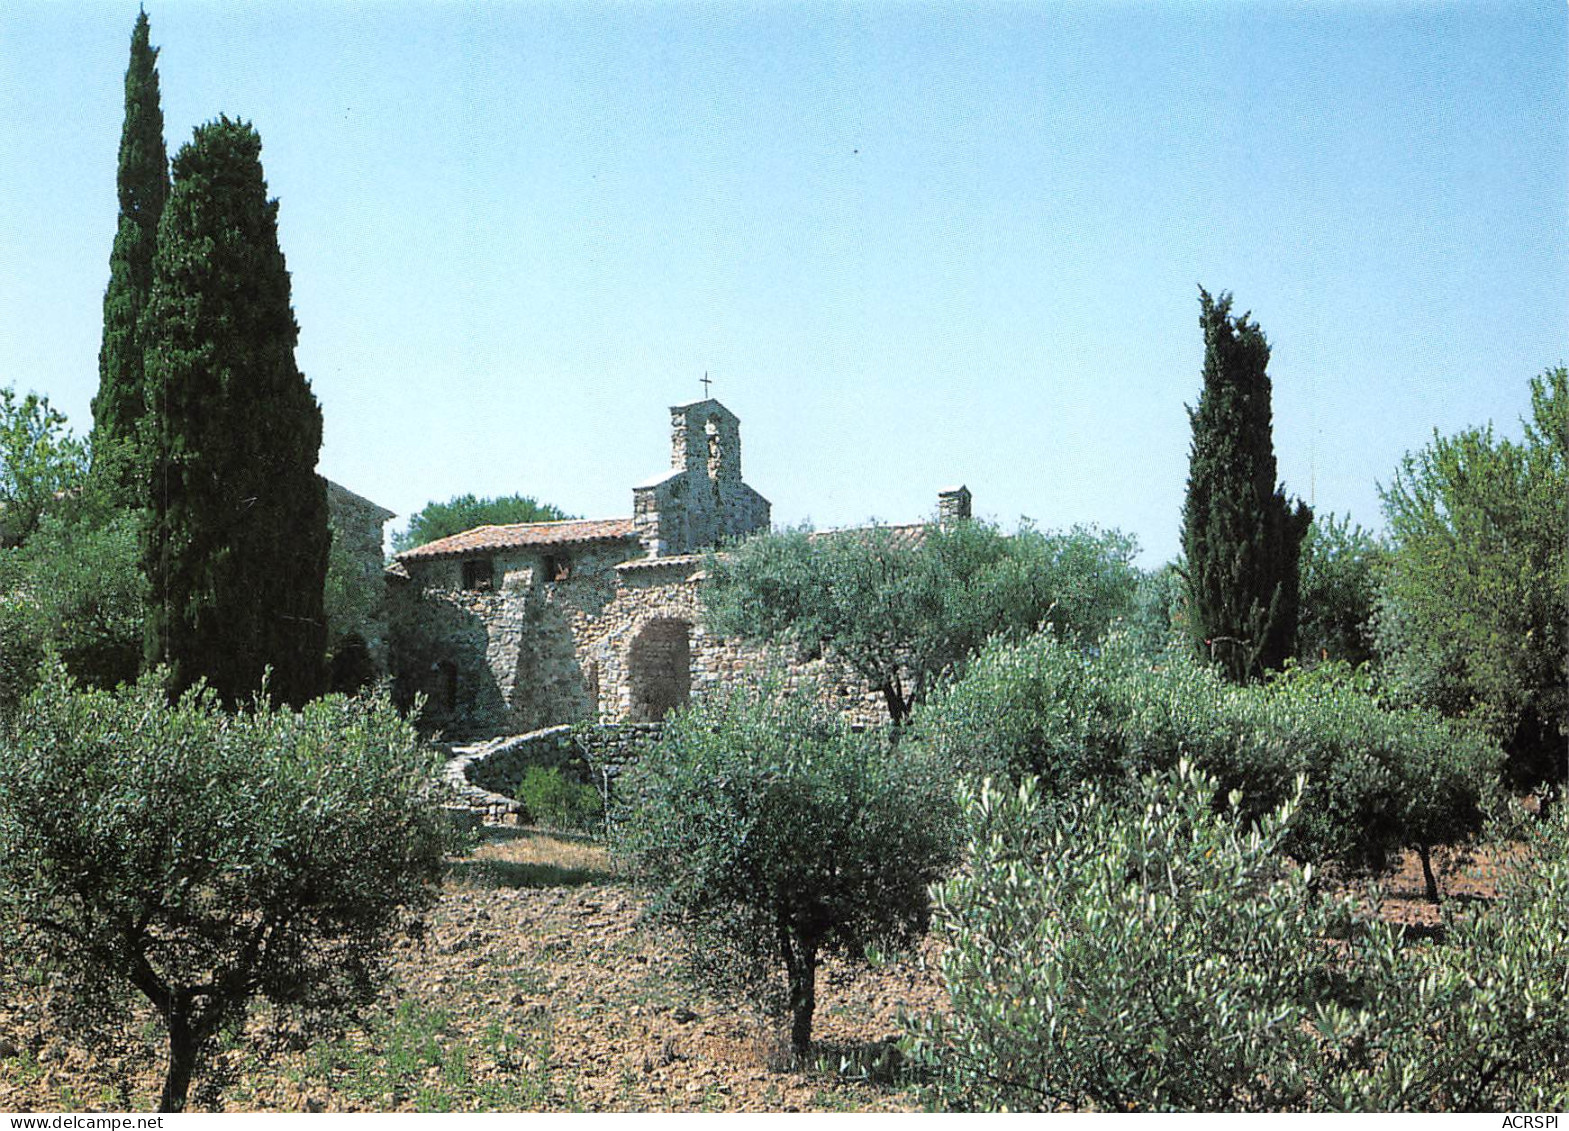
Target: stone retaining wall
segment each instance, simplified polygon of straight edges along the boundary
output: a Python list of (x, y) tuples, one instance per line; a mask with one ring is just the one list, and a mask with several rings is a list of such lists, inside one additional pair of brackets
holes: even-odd
[(639, 758), (660, 736), (663, 726), (658, 723), (629, 724), (565, 724), (473, 745), (453, 747), (444, 773), (462, 805), (493, 821), (503, 821), (522, 811), (514, 796), (528, 767), (555, 768), (576, 779), (593, 784), (605, 795), (620, 772)]

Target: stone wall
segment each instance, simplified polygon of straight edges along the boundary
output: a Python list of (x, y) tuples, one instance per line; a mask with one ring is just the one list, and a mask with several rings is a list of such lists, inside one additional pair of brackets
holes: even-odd
[[(604, 717), (618, 721), (630, 715), (624, 651), (603, 652), (587, 645), (624, 626), (628, 606), (615, 568), (630, 552), (626, 542), (557, 548), (551, 553), (521, 551), (495, 554), (491, 589), (463, 589), (461, 559), (414, 563), (390, 603), (395, 662), (393, 673), (400, 703), (424, 693), (428, 702), (421, 724), (454, 739), (530, 732), (549, 725)], [(546, 581), (545, 557), (570, 562), (570, 575), (562, 581)], [(685, 593), (675, 604), (664, 603), (689, 622), (696, 612)]]
[(662, 723), (583, 723), (548, 727), (526, 734), (497, 738), (482, 743), (450, 748), (444, 775), (456, 804), (493, 823), (515, 821), (523, 809), (517, 798), (523, 778), (531, 767), (539, 766), (558, 770), (570, 778), (595, 786), (608, 806), (618, 778), (660, 740), (664, 730)]
[(585, 724), (553, 726), (523, 735), (501, 738), (453, 753), (462, 760), (464, 780), (489, 794), (513, 799), (528, 768), (538, 766), (558, 769), (571, 777), (604, 789), (661, 737), (662, 726), (656, 723), (636, 724)]
[(502, 636), (515, 618), (501, 594), (439, 589), (422, 591), (416, 582), (389, 580), (388, 603), (389, 636), (394, 699), (401, 708), (410, 709), (421, 695), (425, 701), (417, 722), (422, 730), (453, 741), (526, 730), (513, 724), (497, 675), (491, 665), (493, 635)]
[(376, 673), (387, 673), (389, 664), (389, 625), (384, 599), (384, 526), (395, 514), (330, 480), (324, 480), (334, 547), (343, 551), (352, 563), (355, 584), (363, 586), (368, 595), (364, 603), (368, 611), (350, 624), (328, 626), (335, 639), (357, 634), (364, 641), (369, 659)]
[[(717, 400), (707, 399), (671, 408), (671, 469), (633, 489), (632, 534), (580, 544), (545, 544), (544, 535), (529, 548), (479, 550), (483, 537), (450, 555), (406, 559), (407, 580), (395, 586), (389, 619), (393, 674), (400, 703), (427, 696), (424, 725), (454, 738), (530, 733), (554, 723), (659, 721), (671, 708), (770, 671), (790, 690), (816, 686), (828, 702), (860, 723), (887, 721), (882, 699), (841, 666), (797, 659), (787, 650), (715, 636), (704, 625), (699, 590), (703, 550), (770, 526), (770, 504), (742, 480), (739, 420)], [(943, 493), (945, 520), (968, 514), (969, 492), (961, 488)]]
[(828, 704), (860, 723), (875, 724), (888, 721), (882, 699), (850, 670), (823, 660), (801, 660), (787, 647), (753, 643), (712, 633), (704, 623), (700, 590), (702, 557), (692, 556), (633, 562), (618, 567), (621, 583), (615, 599), (593, 621), (580, 624), (578, 634), (580, 663), (598, 673), (598, 718), (606, 722), (641, 721), (643, 713), (638, 697), (639, 638), (653, 626), (684, 624), (689, 632), (690, 698), (697, 698), (770, 673), (786, 691), (796, 692), (811, 687), (823, 695)]
[(559, 583), (537, 583), (538, 566), (525, 555), (497, 559), (498, 590), (472, 591), (438, 585), (458, 563), (436, 562), (419, 568), (419, 580), (396, 585), (391, 607), (395, 686), (400, 703), (408, 704), (418, 692), (428, 699), (420, 725), (455, 740), (531, 732), (553, 725), (583, 721), (622, 722), (658, 721), (669, 708), (769, 672), (788, 690), (817, 687), (829, 703), (858, 722), (873, 724), (887, 720), (883, 701), (850, 671), (822, 660), (800, 661), (788, 649), (713, 635), (704, 624), (700, 593), (702, 557), (694, 555), (611, 563), (625, 547), (601, 547), (575, 556), (572, 577)]

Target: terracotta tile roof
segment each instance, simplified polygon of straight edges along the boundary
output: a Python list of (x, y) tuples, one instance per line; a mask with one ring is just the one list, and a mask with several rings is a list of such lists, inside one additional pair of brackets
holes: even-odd
[(932, 522), (901, 524), (885, 524), (820, 531), (812, 533), (809, 537), (813, 541), (832, 539), (850, 536), (866, 537), (880, 531), (885, 533), (893, 547), (897, 549), (913, 549), (923, 545)]
[(423, 561), (516, 549), (592, 542), (628, 540), (635, 536), (632, 518), (573, 520), (555, 522), (483, 526), (422, 545), (395, 555), (400, 562)]

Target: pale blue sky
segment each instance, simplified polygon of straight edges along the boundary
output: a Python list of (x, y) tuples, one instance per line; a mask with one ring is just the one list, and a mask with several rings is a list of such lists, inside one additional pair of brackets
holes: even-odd
[[(434, 497), (526, 492), (592, 518), (630, 513), (630, 487), (667, 465), (668, 405), (701, 397), (700, 375), (742, 419), (746, 479), (773, 502), (775, 523), (914, 519), (932, 512), (939, 487), (968, 483), (981, 515), (1054, 527), (1090, 521), (1136, 533), (1152, 566), (1177, 552), (1192, 404), (1201, 386), (1197, 286), (1234, 291), (1274, 344), (1275, 443), (1287, 489), (1376, 527), (1378, 483), (1433, 433), (1489, 421), (1514, 435), (1532, 376), (1569, 353), (1569, 17), (1553, 3), (868, 4), (149, 3), (171, 156), (197, 124), (224, 112), (257, 125), (301, 330), (298, 358), (326, 412), (322, 472), (406, 516)], [(43, 392), (87, 431), (115, 206), (114, 174), (133, 4), (20, 2), (0, 10), (0, 382)]]

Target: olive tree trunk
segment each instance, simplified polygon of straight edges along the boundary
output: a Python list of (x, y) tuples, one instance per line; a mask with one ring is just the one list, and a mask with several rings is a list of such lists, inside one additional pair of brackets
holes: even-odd
[(178, 1113), (185, 1110), (191, 1083), (199, 1060), (202, 1038), (183, 1011), (175, 1010), (165, 1016), (168, 1032), (169, 1058), (167, 1072), (160, 1100), (159, 1112)]
[(801, 939), (788, 926), (780, 926), (780, 942), (787, 973), (789, 1006), (791, 1017), (791, 1048), (796, 1057), (804, 1057), (810, 1050), (813, 1015), (815, 1010), (815, 981), (818, 963), (817, 943)]
[(1431, 859), (1432, 851), (1430, 844), (1421, 843), (1416, 846), (1423, 870), (1426, 890), (1426, 897), (1428, 901), (1436, 904), (1441, 902), (1441, 895)]

